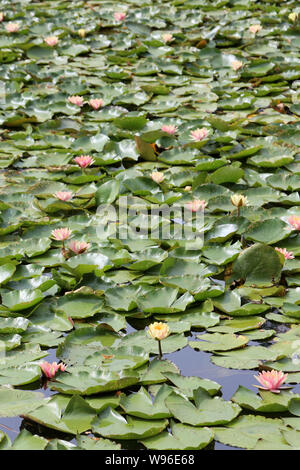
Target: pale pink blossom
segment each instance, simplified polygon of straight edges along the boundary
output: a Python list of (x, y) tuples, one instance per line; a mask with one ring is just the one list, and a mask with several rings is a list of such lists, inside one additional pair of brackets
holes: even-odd
[(288, 217), (288, 223), (296, 230), (300, 230), (300, 216), (295, 215), (291, 215), (293, 216)]
[(11, 33), (18, 32), (19, 30), (19, 24), (17, 23), (8, 23), (5, 27), (7, 31)]
[(153, 171), (155, 172), (152, 172), (151, 176), (152, 180), (156, 182), (157, 184), (161, 183), (164, 179), (164, 174), (161, 172)]
[(101, 99), (91, 99), (89, 102), (90, 106), (95, 110), (99, 110), (98, 109), (103, 106), (103, 100)]
[(190, 137), (195, 141), (200, 141), (206, 138), (208, 134), (208, 130), (205, 128), (198, 128), (195, 130), (190, 132)]
[(72, 232), (70, 229), (66, 228), (59, 228), (61, 229), (56, 229), (51, 232), (53, 238), (58, 241), (63, 241), (69, 238)]
[(185, 207), (189, 210), (193, 212), (196, 212), (200, 210), (204, 210), (207, 205), (207, 203), (203, 200), (194, 199), (194, 200), (189, 202), (185, 204)]
[(173, 40), (173, 35), (170, 33), (166, 33), (162, 35), (163, 40), (165, 43), (169, 42)]
[(258, 376), (254, 376), (257, 381), (262, 385), (259, 386), (255, 385), (255, 386), (264, 390), (268, 390), (274, 393), (279, 393), (280, 391), (280, 387), (285, 381), (288, 375), (289, 374), (285, 374), (281, 371), (271, 370), (273, 371), (264, 371), (258, 374)]
[(231, 67), (236, 71), (240, 69), (243, 65), (243, 62), (239, 61), (240, 60), (235, 60), (231, 63)]
[(81, 168), (85, 168), (93, 164), (94, 163), (94, 159), (90, 156), (89, 155), (85, 156), (81, 155), (83, 156), (75, 157), (74, 160)]
[(3, 12), (0, 12), (0, 22), (2, 22), (4, 18), (4, 16)]
[(84, 102), (83, 98), (82, 97), (77, 95), (73, 95), (73, 96), (68, 97), (68, 101), (71, 103), (80, 107), (83, 106)]
[(68, 247), (71, 251), (77, 254), (80, 254), (86, 251), (90, 246), (90, 244), (83, 241), (71, 241)]
[(74, 194), (70, 191), (58, 191), (58, 192), (54, 194), (54, 196), (62, 201), (67, 201), (71, 199), (73, 195)]
[(257, 24), (253, 25), (252, 24), (249, 28), (249, 31), (254, 34), (255, 34), (261, 30), (262, 29), (261, 25)]
[(275, 250), (279, 252), (284, 255), (284, 258), (287, 259), (294, 259), (295, 257), (293, 256), (293, 252), (290, 252), (285, 249), (287, 248), (283, 248), (275, 247)]
[(57, 38), (59, 37), (54, 36), (50, 36), (48, 37), (47, 37), (43, 40), (45, 41), (47, 45), (52, 47), (58, 44), (59, 39)]
[(62, 363), (58, 364), (56, 362), (50, 363), (46, 362), (48, 361), (43, 361), (45, 362), (40, 363), (40, 366), (45, 377), (46, 377), (49, 379), (53, 379), (59, 370), (63, 372), (66, 370), (66, 365)]
[(161, 130), (162, 131), (167, 133), (168, 134), (172, 135), (176, 133), (178, 129), (179, 128), (173, 125), (162, 125)]
[(114, 19), (117, 21), (123, 21), (125, 19), (126, 15), (126, 13), (122, 12), (115, 12), (114, 15)]

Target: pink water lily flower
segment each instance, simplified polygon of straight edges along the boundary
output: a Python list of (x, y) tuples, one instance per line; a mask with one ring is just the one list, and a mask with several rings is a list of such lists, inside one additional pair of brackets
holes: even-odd
[(196, 199), (194, 200), (189, 202), (185, 204), (185, 207), (189, 210), (193, 212), (196, 212), (200, 210), (204, 210), (207, 205), (208, 204), (204, 201), (206, 200), (200, 200)]
[(68, 101), (71, 103), (80, 107), (83, 106), (84, 102), (83, 98), (82, 97), (77, 95), (73, 95), (73, 96), (68, 97)]
[(296, 230), (300, 230), (300, 216), (295, 215), (291, 215), (293, 216), (288, 217), (287, 222)]
[(243, 66), (243, 62), (239, 61), (240, 60), (236, 60), (231, 63), (231, 67), (236, 71), (240, 69)]
[(161, 130), (162, 131), (167, 133), (168, 134), (172, 135), (176, 133), (178, 129), (179, 128), (173, 125), (162, 125)]
[(5, 27), (6, 30), (11, 33), (18, 32), (19, 30), (19, 24), (17, 23), (8, 23)]
[(74, 160), (80, 167), (84, 169), (93, 164), (95, 160), (90, 156), (89, 155), (85, 156), (81, 155), (83, 156), (75, 157)]
[(2, 22), (4, 18), (4, 16), (3, 12), (0, 12), (0, 22)]
[(169, 42), (173, 40), (173, 35), (170, 33), (166, 33), (162, 35), (163, 40), (165, 43)]
[(98, 109), (103, 106), (103, 100), (101, 99), (91, 99), (89, 102), (90, 106), (95, 110), (99, 110)]
[(52, 47), (58, 44), (59, 39), (57, 38), (59, 37), (54, 36), (50, 36), (44, 39), (44, 41), (45, 41), (47, 45)]
[(59, 228), (61, 229), (56, 229), (51, 232), (53, 238), (58, 241), (62, 241), (67, 240), (70, 236), (72, 232), (70, 229), (66, 228)]
[(208, 130), (205, 128), (198, 128), (195, 130), (190, 132), (190, 137), (195, 141), (200, 141), (206, 138), (208, 134)]
[(90, 246), (90, 244), (83, 241), (71, 241), (68, 247), (71, 251), (77, 254), (80, 254), (86, 251)]
[(290, 252), (285, 249), (287, 248), (283, 248), (275, 247), (275, 250), (279, 252), (284, 255), (284, 258), (287, 259), (294, 259), (295, 257), (293, 256), (293, 252)]
[(254, 376), (257, 381), (262, 385), (259, 386), (255, 385), (255, 386), (264, 390), (268, 390), (274, 393), (279, 393), (280, 391), (280, 387), (285, 381), (288, 375), (289, 374), (285, 374), (281, 371), (271, 370), (273, 371), (264, 371), (258, 374), (258, 376)]
[(47, 362), (47, 361), (43, 361), (45, 362), (40, 363), (40, 366), (45, 377), (46, 377), (49, 379), (53, 379), (59, 370), (63, 372), (64, 371), (66, 370), (66, 365), (62, 363), (58, 364), (56, 362), (50, 363)]
[(67, 201), (71, 199), (73, 195), (74, 194), (70, 191), (58, 191), (58, 192), (54, 194), (54, 196), (62, 201)]
[(249, 31), (254, 34), (255, 34), (261, 30), (262, 29), (261, 25), (257, 24), (253, 25), (252, 24), (249, 28)]
[(114, 15), (114, 19), (117, 21), (123, 21), (126, 17), (126, 13), (122, 12), (115, 12)]

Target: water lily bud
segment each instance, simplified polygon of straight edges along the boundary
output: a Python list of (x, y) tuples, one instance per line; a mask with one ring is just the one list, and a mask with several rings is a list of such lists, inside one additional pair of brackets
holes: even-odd
[(69, 250), (76, 254), (80, 254), (86, 251), (90, 246), (90, 244), (83, 241), (77, 241), (73, 240), (75, 241), (71, 241), (69, 245)]
[(298, 18), (298, 13), (293, 12), (289, 14), (288, 17), (291, 21), (295, 22)]
[(84, 38), (86, 36), (86, 32), (85, 29), (82, 28), (78, 30), (78, 33), (80, 37)]
[(154, 339), (158, 340), (162, 340), (168, 337), (170, 333), (170, 330), (167, 324), (162, 322), (155, 322), (149, 325), (148, 334)]
[(63, 363), (57, 364), (56, 362), (50, 363), (46, 361), (44, 361), (39, 364), (43, 373), (43, 375), (49, 379), (50, 379), (54, 378), (56, 374), (59, 370), (63, 372), (65, 371), (67, 366)]
[(161, 183), (164, 179), (164, 174), (161, 172), (152, 172), (151, 176), (152, 180), (156, 182), (157, 184)]
[(233, 194), (235, 195), (231, 196), (231, 201), (234, 206), (239, 207), (246, 206), (248, 203), (247, 197), (244, 196), (240, 194)]

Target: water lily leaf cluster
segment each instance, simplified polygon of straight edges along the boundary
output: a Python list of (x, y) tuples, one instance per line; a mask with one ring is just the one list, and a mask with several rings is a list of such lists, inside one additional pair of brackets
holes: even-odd
[[(222, 445), (246, 449), (300, 449), (300, 325), (300, 197), (300, 81), (299, 54), (300, 8), (295, 0), (273, 2), (236, 0), (198, 2), (193, 0), (98, 2), (71, 1), (17, 2), (13, 5), (0, 0), (0, 428), (0, 450), (125, 450), (128, 440), (138, 449), (198, 450)], [(271, 370), (286, 372), (288, 388), (277, 393), (244, 385), (243, 376)], [(159, 343), (165, 357), (159, 358), (158, 341), (149, 335), (148, 326), (154, 322), (167, 322), (169, 335)], [(23, 423), (12, 440), (3, 420), (19, 416)], [(45, 378), (43, 361), (57, 361), (60, 365), (55, 376)], [(239, 383), (227, 397), (223, 381), (232, 371)]]

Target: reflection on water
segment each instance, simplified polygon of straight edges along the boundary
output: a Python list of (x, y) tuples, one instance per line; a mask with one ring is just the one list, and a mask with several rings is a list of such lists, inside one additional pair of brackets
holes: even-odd
[(14, 417), (10, 418), (0, 418), (0, 430), (5, 433), (6, 433), (13, 443), (19, 432), (22, 421), (22, 418), (18, 417)]
[(222, 386), (222, 395), (225, 400), (230, 399), (240, 384), (257, 392), (257, 388), (252, 386), (255, 382), (254, 375), (256, 371), (250, 370), (237, 370), (227, 369), (214, 365), (209, 359), (211, 354), (204, 352), (195, 350), (187, 346), (183, 350), (173, 353), (164, 355), (165, 358), (170, 360), (177, 365), (184, 376), (195, 376), (216, 381)]

